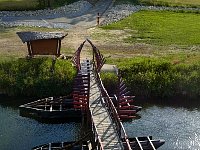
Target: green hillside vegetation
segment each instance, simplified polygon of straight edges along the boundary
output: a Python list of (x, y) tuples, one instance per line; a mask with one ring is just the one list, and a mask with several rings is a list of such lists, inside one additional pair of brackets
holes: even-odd
[(173, 44), (180, 45), (196, 45), (200, 44), (200, 16), (199, 14), (191, 13), (179, 13), (168, 11), (142, 11), (135, 13), (128, 17), (116, 23), (113, 23), (107, 26), (101, 27), (104, 29), (115, 30), (119, 30), (130, 29), (130, 34), (132, 35), (125, 39), (123, 39), (127, 42), (131, 42), (144, 43), (162, 45), (169, 45)]

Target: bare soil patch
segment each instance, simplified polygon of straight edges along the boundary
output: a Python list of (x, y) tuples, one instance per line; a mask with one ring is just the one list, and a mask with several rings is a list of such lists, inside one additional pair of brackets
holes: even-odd
[[(100, 28), (96, 27), (92, 28), (80, 27), (76, 26), (76, 27), (67, 30), (61, 29), (36, 28), (12, 28), (0, 29), (0, 57), (4, 59), (10, 59), (22, 57), (26, 57), (27, 53), (27, 48), (26, 44), (22, 43), (22, 42), (16, 34), (16, 32), (23, 31), (56, 31), (68, 33), (68, 35), (62, 40), (62, 44), (61, 53), (68, 56), (72, 56), (78, 48), (82, 42), (86, 40), (87, 38), (91, 40), (96, 47), (101, 50), (105, 57), (120, 58), (127, 58), (137, 56), (152, 56), (150, 55), (156, 56), (180, 52), (180, 51), (197, 52), (199, 51), (200, 47), (195, 46), (189, 47), (182, 47), (174, 45), (165, 47), (161, 46), (157, 46), (143, 43), (127, 43), (122, 40), (130, 35), (128, 30), (104, 30)], [(86, 58), (92, 58), (92, 49), (89, 43), (86, 42), (81, 53), (81, 57)]]

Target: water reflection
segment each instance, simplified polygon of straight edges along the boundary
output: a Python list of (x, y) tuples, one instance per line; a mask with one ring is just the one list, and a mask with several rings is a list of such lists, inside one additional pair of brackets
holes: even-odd
[[(200, 110), (194, 107), (185, 108), (166, 105), (159, 106), (157, 105), (148, 105), (144, 108), (144, 104), (141, 104), (143, 107), (142, 111), (138, 112), (141, 117), (133, 121), (124, 123), (125, 128), (129, 136), (130, 137), (141, 136), (145, 136), (152, 135), (154, 139), (163, 139), (167, 142), (163, 146), (158, 149), (163, 150), (189, 150), (200, 149)], [(28, 101), (16, 101), (15, 99), (13, 100), (4, 101), (0, 100), (0, 150), (8, 150), (12, 149), (19, 150), (25, 150), (30, 149), (35, 146), (51, 142), (62, 141), (73, 141), (77, 139), (79, 135), (81, 126), (80, 123), (76, 123), (50, 124), (46, 124), (40, 123), (36, 120), (23, 117), (19, 116), (19, 111), (18, 106)]]
[(191, 110), (191, 111), (185, 108), (162, 107), (154, 106), (150, 106), (152, 107), (145, 108), (139, 113), (141, 117), (140, 119), (134, 120), (130, 123), (131, 122), (124, 123), (124, 125), (129, 136), (129, 137), (140, 136), (145, 136), (152, 135), (155, 139), (158, 138), (163, 139), (167, 142), (159, 149), (164, 150), (189, 150), (200, 149), (200, 113), (197, 109)]
[(0, 130), (0, 149), (3, 150), (9, 150), (13, 149), (18, 150), (25, 150), (30, 149), (35, 146), (51, 142), (62, 141), (72, 141), (77, 140), (80, 127), (80, 123), (75, 123), (53, 124), (43, 124), (31, 119), (19, 116), (19, 111), (17, 108), (13, 109), (12, 107), (8, 107), (4, 105), (3, 108), (0, 104), (0, 125), (1, 123)]

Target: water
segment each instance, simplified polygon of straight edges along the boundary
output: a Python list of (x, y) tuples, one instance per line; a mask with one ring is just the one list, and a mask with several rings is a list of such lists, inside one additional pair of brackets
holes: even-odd
[(163, 150), (195, 150), (200, 149), (200, 111), (197, 109), (189, 110), (185, 108), (162, 107), (154, 106), (150, 106), (150, 107), (142, 109), (143, 110), (139, 113), (141, 117), (140, 119), (134, 120), (132, 122), (124, 123), (125, 128), (129, 137), (140, 136), (147, 136), (152, 135), (154, 139), (163, 139), (165, 140), (165, 144), (158, 149)]
[(19, 116), (19, 110), (17, 107), (13, 107), (5, 106), (0, 105), (0, 150), (29, 150), (33, 147), (51, 142), (62, 141), (73, 141), (77, 139), (79, 135), (80, 123), (76, 123), (72, 122), (73, 123), (53, 124), (49, 124), (39, 123), (38, 121), (31, 119)]
[[(154, 139), (163, 139), (166, 141), (164, 145), (158, 149), (163, 150), (195, 150), (200, 149), (200, 110), (196, 108), (189, 109), (178, 107), (179, 108), (169, 107), (161, 107), (154, 105), (142, 109), (142, 111), (138, 113), (142, 118), (128, 122), (124, 123), (124, 125), (129, 137), (140, 136), (145, 136), (152, 135)], [(19, 116), (18, 104), (14, 103), (12, 100), (7, 103), (0, 103), (0, 150), (9, 150), (13, 149), (18, 150), (26, 150), (30, 149), (35, 146), (51, 142), (62, 141), (73, 141), (77, 139), (80, 131), (81, 124), (72, 122), (73, 123), (53, 124), (48, 124), (40, 123), (35, 120)]]

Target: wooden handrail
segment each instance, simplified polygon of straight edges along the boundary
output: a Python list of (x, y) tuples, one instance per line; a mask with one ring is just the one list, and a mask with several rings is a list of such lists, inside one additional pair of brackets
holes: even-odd
[(102, 142), (97, 130), (96, 126), (94, 125), (94, 121), (92, 117), (92, 114), (89, 108), (88, 110), (89, 118), (91, 118), (91, 123), (92, 129), (95, 133), (95, 135), (97, 139), (98, 140), (94, 142), (97, 143), (97, 147), (96, 145), (97, 150), (104, 150)]
[(109, 114), (111, 117), (116, 126), (118, 135), (119, 135), (119, 138), (122, 139), (122, 136), (121, 134), (122, 132), (125, 140), (126, 146), (128, 149), (128, 150), (132, 150), (128, 137), (122, 123), (120, 119), (116, 109), (114, 105), (107, 92), (107, 91), (104, 86), (99, 74), (95, 68), (94, 71), (94, 72), (96, 76), (97, 82), (99, 83), (101, 91), (103, 96), (107, 98), (105, 99)]

